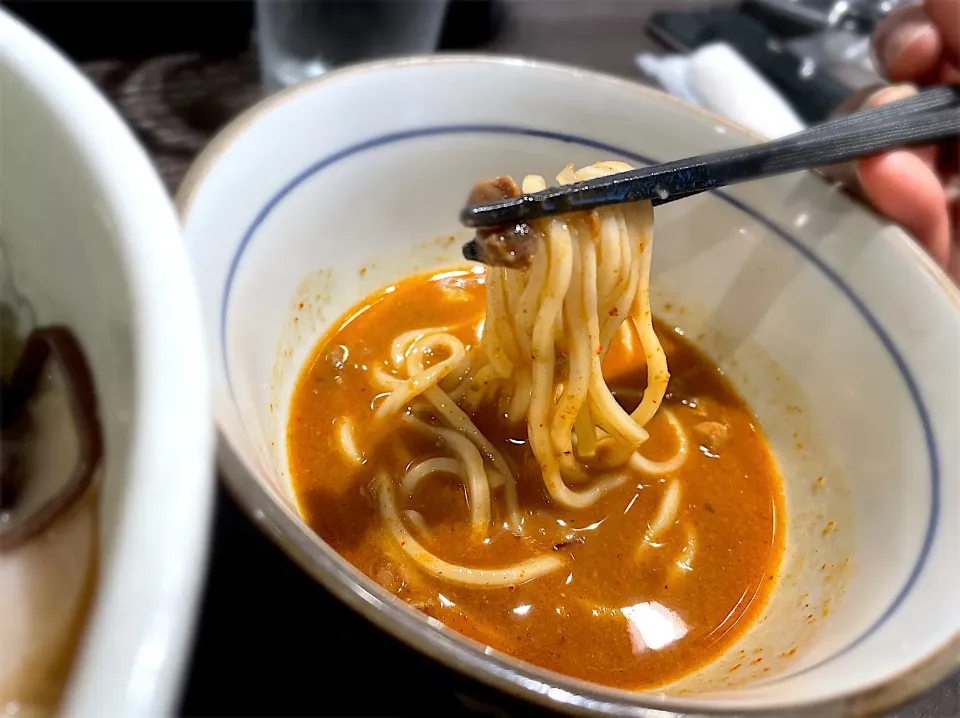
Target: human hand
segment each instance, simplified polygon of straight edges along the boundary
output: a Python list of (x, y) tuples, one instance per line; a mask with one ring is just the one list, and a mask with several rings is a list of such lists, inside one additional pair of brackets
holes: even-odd
[[(860, 184), (865, 194), (882, 213), (905, 228), (951, 276), (960, 285), (960, 145), (955, 141), (940, 146), (894, 151), (859, 161), (856, 168)], [(895, 11), (877, 27), (873, 40), (874, 53), (880, 70), (889, 81), (899, 84), (886, 87), (869, 96), (859, 107), (872, 107), (902, 99), (916, 93), (916, 86), (960, 83), (960, 0), (926, 0), (921, 4), (902, 7)]]

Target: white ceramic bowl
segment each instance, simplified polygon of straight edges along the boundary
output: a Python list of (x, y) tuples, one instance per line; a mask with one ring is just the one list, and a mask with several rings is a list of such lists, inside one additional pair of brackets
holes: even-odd
[(65, 699), (64, 716), (164, 716), (174, 710), (205, 568), (213, 486), (213, 441), (208, 374), (196, 295), (172, 205), (148, 158), (114, 110), (70, 63), (20, 23), (0, 11), (0, 241), (18, 293), (33, 306), (39, 324), (64, 323), (71, 327), (83, 346), (94, 375), (105, 443), (105, 460), (100, 493), (101, 535), (100, 578), (89, 623)]
[[(582, 683), (520, 663), (437, 626), (353, 570), (305, 526), (292, 501), (284, 447), (291, 386), (314, 343), (338, 315), (373, 290), (415, 270), (460, 264), (460, 242), (471, 235), (457, 224), (458, 212), (474, 180), (504, 173), (553, 175), (566, 164), (619, 158), (638, 164), (744, 145), (752, 139), (738, 128), (636, 84), (575, 69), (507, 59), (430, 58), (377, 63), (337, 72), (272, 97), (233, 122), (197, 161), (178, 198), (188, 248), (200, 286), (215, 382), (214, 412), (222, 433), (221, 454), (230, 487), (265, 531), (333, 592), (376, 623), (434, 657), (499, 687), (559, 708), (578, 712), (641, 715), (649, 708), (687, 712), (864, 713), (897, 703), (957, 665), (960, 593), (960, 441), (960, 293), (908, 238), (812, 174), (792, 175), (685, 200), (657, 209), (653, 296), (657, 313), (694, 337), (746, 397), (764, 426), (784, 476), (788, 507), (786, 556), (778, 587), (762, 619), (719, 661), (658, 692), (630, 693)], [(744, 663), (742, 651), (766, 661)]]

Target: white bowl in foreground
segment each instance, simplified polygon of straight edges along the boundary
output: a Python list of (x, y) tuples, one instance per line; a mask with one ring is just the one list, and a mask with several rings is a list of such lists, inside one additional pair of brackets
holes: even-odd
[(196, 296), (173, 207), (149, 160), (119, 116), (76, 68), (18, 21), (0, 11), (0, 243), (17, 292), (33, 306), (38, 324), (65, 323), (79, 339), (93, 374), (105, 444), (99, 494), (100, 535), (99, 578), (86, 630), (61, 709), (64, 716), (137, 718), (170, 714), (174, 710), (204, 573), (213, 488), (213, 429), (210, 419), (208, 369)]
[[(494, 685), (567, 711), (645, 716), (648, 708), (686, 712), (867, 713), (900, 702), (957, 665), (960, 591), (956, 560), (960, 552), (960, 293), (905, 236), (812, 174), (791, 175), (684, 200), (658, 209), (652, 280), (655, 313), (685, 330), (733, 382), (759, 416), (783, 474), (787, 508), (786, 551), (780, 579), (762, 618), (719, 660), (659, 691), (630, 692), (599, 687), (532, 667), (463, 639), (395, 600), (344, 562), (306, 527), (292, 498), (285, 450), (287, 414), (292, 387), (314, 344), (339, 315), (372, 291), (416, 270), (462, 264), (460, 244), (471, 236), (456, 221), (468, 191), (477, 178), (536, 173), (552, 178), (568, 161), (580, 166), (610, 158), (645, 164), (742, 145), (752, 138), (728, 124), (636, 84), (575, 69), (508, 59), (424, 58), (371, 64), (330, 74), (264, 101), (229, 126), (197, 161), (178, 197), (187, 245), (199, 283), (214, 374), (214, 412), (223, 436), (221, 453), (229, 484), (254, 519), (306, 569), (352, 607), (425, 652)], [(743, 655), (767, 657), (741, 666)]]

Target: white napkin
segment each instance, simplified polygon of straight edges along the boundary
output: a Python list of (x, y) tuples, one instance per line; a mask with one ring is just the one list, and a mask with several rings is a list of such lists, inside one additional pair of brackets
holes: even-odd
[(722, 42), (705, 46), (689, 55), (658, 56), (650, 54), (636, 55), (636, 63), (640, 69), (653, 78), (670, 94), (723, 116), (761, 135), (773, 139), (805, 129), (805, 125), (779, 93), (732, 47)]

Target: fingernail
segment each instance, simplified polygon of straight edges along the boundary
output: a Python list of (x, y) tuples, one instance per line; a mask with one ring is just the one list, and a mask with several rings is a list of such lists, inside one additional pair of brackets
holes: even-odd
[(934, 33), (935, 29), (927, 23), (919, 22), (910, 22), (893, 31), (883, 44), (882, 51), (882, 56), (884, 67), (889, 68), (893, 67), (909, 47), (923, 37)]
[(872, 108), (906, 99), (915, 95), (918, 93), (917, 88), (909, 84), (900, 84), (886, 87), (872, 94), (864, 104), (864, 108)]

